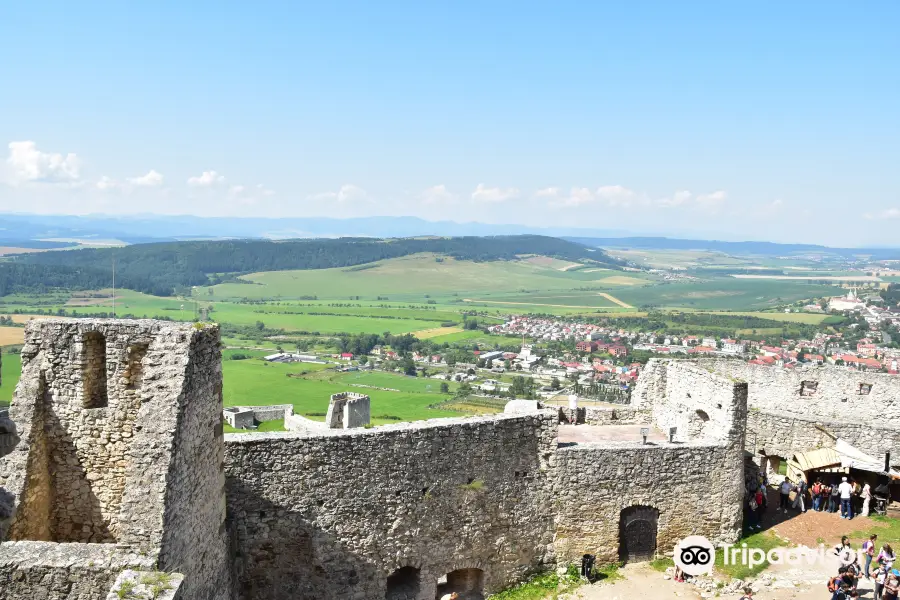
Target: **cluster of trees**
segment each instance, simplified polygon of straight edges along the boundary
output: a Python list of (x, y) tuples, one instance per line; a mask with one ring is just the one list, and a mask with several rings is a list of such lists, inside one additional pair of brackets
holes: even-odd
[(887, 289), (881, 291), (880, 294), (888, 306), (897, 306), (900, 302), (900, 284), (896, 283), (890, 283)]
[(621, 262), (598, 250), (591, 250), (582, 245), (547, 236), (523, 235), (517, 236), (388, 239), (352, 238), (279, 241), (245, 240), (173, 242), (131, 245), (123, 248), (99, 248), (28, 254), (15, 257), (0, 274), (0, 295), (38, 288), (94, 289), (110, 286), (113, 258), (116, 262), (117, 284), (126, 288), (157, 295), (172, 295), (178, 289), (233, 280), (236, 274), (264, 271), (350, 267), (422, 252), (433, 252), (466, 261), (513, 260), (520, 254), (542, 254), (569, 260), (589, 260), (618, 269)]

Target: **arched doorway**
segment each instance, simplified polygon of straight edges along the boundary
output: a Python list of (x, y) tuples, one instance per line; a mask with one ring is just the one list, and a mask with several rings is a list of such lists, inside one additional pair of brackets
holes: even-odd
[(619, 551), (620, 559), (624, 562), (638, 562), (651, 560), (655, 557), (656, 551), (658, 520), (658, 511), (654, 508), (646, 506), (633, 506), (622, 510), (620, 517), (620, 547)]
[(455, 592), (459, 594), (461, 600), (484, 600), (484, 573), (481, 569), (473, 568), (467, 568), (453, 571), (447, 574), (445, 582), (440, 582), (437, 588), (437, 593), (436, 598), (439, 599), (448, 594)]
[(420, 579), (420, 569), (410, 566), (406, 566), (398, 569), (388, 576), (385, 597), (386, 600), (414, 600), (419, 597), (421, 584)]

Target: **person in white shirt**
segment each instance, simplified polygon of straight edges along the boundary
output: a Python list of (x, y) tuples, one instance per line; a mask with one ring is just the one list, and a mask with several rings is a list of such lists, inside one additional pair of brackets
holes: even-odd
[(843, 477), (842, 482), (839, 486), (841, 509), (841, 518), (853, 519), (851, 498), (853, 487), (850, 483), (848, 483), (847, 477)]
[(789, 496), (792, 486), (789, 478), (786, 477), (780, 487), (780, 498), (779, 509), (783, 509), (786, 513), (789, 503)]
[(862, 489), (861, 496), (863, 500), (861, 515), (865, 517), (869, 515), (870, 501), (872, 496), (870, 484), (866, 482)]

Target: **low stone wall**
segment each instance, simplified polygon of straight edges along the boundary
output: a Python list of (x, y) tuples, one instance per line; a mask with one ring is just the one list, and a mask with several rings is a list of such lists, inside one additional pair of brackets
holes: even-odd
[(714, 445), (689, 443), (646, 446), (631, 444), (583, 444), (560, 447), (557, 453), (554, 504), (558, 512), (555, 549), (558, 561), (577, 562), (585, 552), (596, 555), (598, 564), (619, 562), (620, 520), (623, 510), (633, 506), (645, 506), (658, 511), (657, 554), (664, 555), (670, 553), (678, 541), (687, 535), (703, 535), (716, 542), (734, 542), (740, 533), (742, 520), (742, 496), (734, 492), (734, 479), (742, 480), (743, 464), (736, 465), (725, 444)]
[(404, 566), (419, 569), (421, 598), (434, 598), (437, 579), (462, 568), (482, 569), (486, 591), (498, 591), (532, 571), (553, 565), (552, 475), (556, 449), (557, 413), (549, 409), (534, 414), (430, 421), (342, 431), (340, 435), (308, 437), (284, 433), (226, 435), (226, 461), (228, 512), (239, 554), (236, 563), (238, 598), (247, 599), (385, 598), (388, 576)]
[(21, 541), (0, 543), (0, 600), (95, 600), (99, 598), (106, 598), (120, 572), (126, 569), (149, 571), (155, 570), (155, 557), (143, 555), (119, 548), (114, 544), (86, 544), (68, 543), (60, 544), (44, 542)]
[(286, 414), (293, 414), (293, 405), (289, 404), (285, 404), (281, 405), (275, 405), (248, 407), (248, 408), (252, 408), (256, 422), (263, 422), (280, 420), (285, 418)]
[(562, 421), (575, 424), (604, 425), (649, 424), (651, 415), (649, 411), (635, 409), (626, 404), (621, 407), (580, 407), (574, 410), (567, 407), (560, 408), (560, 417)]

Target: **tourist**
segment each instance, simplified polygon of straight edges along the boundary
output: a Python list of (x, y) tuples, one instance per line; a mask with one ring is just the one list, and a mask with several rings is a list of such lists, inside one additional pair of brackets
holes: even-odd
[(840, 490), (838, 484), (833, 484), (830, 489), (829, 506), (829, 510), (828, 512), (832, 513), (837, 512), (840, 505)]
[(765, 495), (762, 489), (758, 489), (756, 493), (755, 499), (758, 507), (757, 510), (757, 530), (761, 530), (762, 528), (761, 524), (764, 513), (765, 507)]
[(763, 497), (762, 508), (765, 510), (767, 507), (768, 485), (768, 481), (767, 476), (764, 471), (761, 470), (759, 473), (759, 486), (763, 493)]
[(870, 566), (875, 554), (875, 543), (877, 539), (877, 534), (873, 534), (867, 541), (863, 543), (862, 549), (865, 554), (865, 569), (864, 574), (866, 579), (870, 579)]
[(793, 508), (797, 508), (799, 504), (800, 512), (806, 513), (805, 500), (805, 496), (807, 489), (807, 484), (802, 475), (794, 489), (796, 493), (795, 499), (793, 503)]
[(786, 514), (789, 503), (789, 495), (792, 489), (791, 481), (786, 476), (781, 485), (780, 490), (780, 498), (779, 509), (783, 509)]
[(883, 566), (879, 566), (876, 570), (874, 574), (875, 579), (874, 592), (874, 600), (880, 600), (884, 586), (885, 580), (888, 574), (888, 569)]
[(897, 576), (891, 573), (886, 578), (882, 592), (881, 600), (897, 600), (898, 592), (900, 589), (900, 582), (897, 577)]
[(871, 486), (867, 481), (862, 489), (861, 496), (863, 500), (861, 516), (866, 517), (868, 516), (870, 507), (870, 501), (872, 497)]
[(821, 480), (817, 479), (813, 485), (810, 490), (812, 501), (812, 510), (819, 512), (821, 504), (821, 499), (820, 495), (822, 486), (821, 484)]
[(753, 591), (751, 587), (747, 586), (746, 585), (743, 589), (743, 595), (740, 600), (753, 600)]
[(841, 514), (841, 518), (852, 519), (853, 516), (851, 500), (853, 487), (848, 481), (846, 476), (842, 478), (842, 482), (839, 487)]
[(748, 520), (748, 530), (752, 531), (759, 528), (759, 517), (758, 510), (759, 506), (756, 497), (756, 492), (752, 492), (748, 494), (748, 510), (747, 514)]
[(894, 552), (889, 544), (884, 544), (881, 549), (875, 560), (878, 565), (885, 567), (889, 571), (891, 570), (893, 563), (896, 559)]

